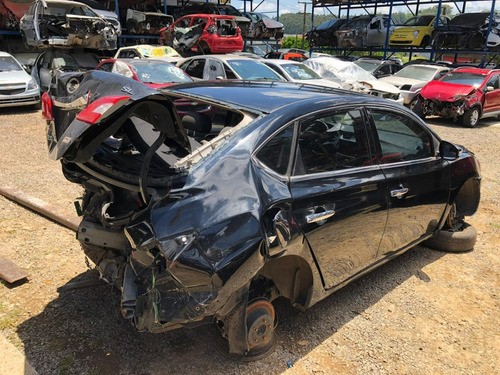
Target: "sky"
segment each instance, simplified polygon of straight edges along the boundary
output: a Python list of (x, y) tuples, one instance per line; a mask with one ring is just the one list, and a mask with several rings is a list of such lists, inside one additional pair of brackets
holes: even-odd
[[(304, 11), (304, 1), (309, 2), (306, 6), (306, 12), (310, 14), (311, 10), (310, 0), (300, 0), (301, 4), (298, 0), (279, 0), (280, 8), (280, 14), (287, 13), (295, 13)], [(259, 4), (260, 0), (253, 0), (254, 11), (266, 13), (268, 16), (272, 17), (276, 16), (277, 0), (265, 0), (256, 10), (255, 8)], [(466, 12), (485, 11), (491, 11), (491, 1), (475, 1), (469, 0), (467, 3)], [(316, 7), (314, 11), (315, 14), (332, 14), (325, 8)], [(232, 0), (232, 5), (239, 9), (243, 9), (243, 1), (237, 0)], [(351, 15), (362, 14), (366, 14), (365, 10), (359, 9), (361, 10), (351, 10)], [(394, 7), (393, 12), (409, 10), (404, 6), (399, 7)], [(378, 13), (388, 13), (389, 8), (379, 7)], [(338, 12), (338, 7), (330, 7), (329, 9), (336, 15)], [(496, 8), (500, 11), (500, 0), (496, 0)], [(246, 0), (247, 11), (250, 11), (250, 2)], [(420, 9), (434, 6), (432, 5), (421, 5)], [(457, 4), (460, 9), (462, 8), (462, 2), (457, 1)], [(453, 3), (449, 3), (448, 4), (453, 5)]]

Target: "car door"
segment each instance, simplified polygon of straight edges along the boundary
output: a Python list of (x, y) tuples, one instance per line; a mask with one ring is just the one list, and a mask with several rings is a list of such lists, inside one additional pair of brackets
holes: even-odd
[(331, 288), (355, 275), (375, 261), (387, 218), (387, 203), (385, 178), (378, 165), (372, 165), (367, 139), (363, 112), (355, 107), (313, 115), (300, 124), (295, 164), (290, 182), (290, 189), (292, 197), (292, 215), (306, 236), (320, 270), (325, 288)]
[(226, 78), (223, 64), (219, 61), (211, 58), (208, 58), (204, 68), (204, 72), (203, 75), (204, 79), (211, 80), (224, 79)]
[(38, 69), (39, 77), (39, 81), (40, 87), (42, 91), (46, 91), (51, 82), (52, 78), (52, 61), (54, 60), (55, 54), (52, 50), (44, 53), (42, 57), (39, 61)]
[(204, 68), (206, 63), (206, 59), (202, 58), (193, 58), (193, 59), (182, 64), (180, 67), (183, 70), (190, 76), (195, 80), (200, 80), (204, 79)]
[(449, 195), (450, 187), (450, 175), (448, 162), (437, 155), (436, 149), (438, 143), (429, 131), (411, 115), (390, 109), (378, 108), (369, 108), (367, 111), (374, 127), (373, 133), (375, 158), (387, 180), (387, 192), (389, 203), (389, 212), (387, 224), (379, 251), (379, 257), (388, 256), (397, 251), (432, 233), (436, 228), (445, 210)]
[[(500, 74), (496, 74), (491, 77), (488, 81), (484, 87), (485, 93), (485, 101), (483, 107), (483, 113), (487, 113), (500, 111)], [(493, 87), (492, 91), (488, 91), (488, 87)]]

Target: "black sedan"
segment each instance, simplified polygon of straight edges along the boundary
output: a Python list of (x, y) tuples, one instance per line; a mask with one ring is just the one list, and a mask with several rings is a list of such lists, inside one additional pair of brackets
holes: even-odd
[[(479, 206), (480, 174), (475, 156), (464, 148), (442, 140), (412, 112), (390, 101), (340, 90), (279, 82), (207, 82), (184, 84), (157, 91), (121, 76), (98, 71), (63, 75), (43, 98), (50, 157), (61, 160), (66, 178), (86, 188), (80, 209), (83, 218), (77, 235), (87, 257), (96, 264), (103, 278), (121, 289), (121, 312), (140, 330), (158, 332), (213, 323), (221, 332), (221, 344), (238, 358), (257, 359), (270, 353), (275, 343), (276, 316), (273, 301), (282, 296), (297, 308), (306, 309), (346, 284), (427, 239), (442, 250), (467, 251), (475, 245), (475, 230), (463, 222), (464, 216), (473, 214)], [(195, 112), (179, 117), (172, 103), (179, 97), (211, 105), (212, 111), (203, 115)], [(76, 78), (81, 81), (78, 89), (68, 96), (66, 83)], [(81, 102), (89, 102), (82, 111)]]

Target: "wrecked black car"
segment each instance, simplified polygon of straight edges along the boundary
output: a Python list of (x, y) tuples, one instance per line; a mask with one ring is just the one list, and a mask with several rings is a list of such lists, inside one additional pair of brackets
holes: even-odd
[(337, 38), (334, 31), (336, 31), (347, 22), (347, 19), (333, 18), (322, 23), (318, 26), (308, 32), (307, 32), (305, 36), (311, 46), (325, 46), (336, 47), (338, 44)]
[(487, 41), (489, 49), (498, 49), (500, 46), (500, 20), (500, 16), (496, 15), (493, 16), (493, 22), (491, 26), (491, 36), (488, 35), (488, 31), (490, 18), (490, 13), (464, 13), (456, 16), (448, 22), (446, 26), (440, 26), (433, 31), (432, 47), (438, 49), (459, 49), (476, 50), (483, 49)]
[[(453, 240), (442, 242), (451, 251), (472, 249), (476, 237), (463, 222), (463, 217), (475, 213), (479, 203), (480, 174), (475, 156), (466, 149), (439, 139), (417, 116), (400, 105), (366, 95), (341, 90), (278, 82), (218, 81), (183, 84), (157, 91), (126, 78), (101, 71), (61, 75), (43, 98), (43, 114), (47, 121), (47, 136), (50, 158), (61, 160), (64, 177), (86, 189), (78, 208), (82, 218), (77, 237), (87, 257), (96, 265), (103, 279), (121, 290), (121, 314), (142, 331), (160, 332), (212, 323), (220, 330), (221, 346), (240, 359), (258, 359), (270, 353), (275, 345), (276, 313), (272, 301), (282, 296), (298, 309), (306, 309), (349, 282), (425, 240), (439, 238), (451, 228), (470, 239), (458, 242), (458, 248), (449, 248)], [(179, 99), (209, 104), (212, 110), (203, 114), (185, 109), (181, 119), (173, 104)], [(70, 95), (66, 87), (76, 78), (81, 83)]]
[(113, 25), (102, 17), (96, 14), (91, 8), (84, 4), (73, 1), (55, 0), (37, 0), (31, 4), (26, 13), (20, 20), (20, 29), (23, 40), (27, 45), (34, 47), (74, 47), (105, 50), (113, 50), (117, 48), (117, 33)]

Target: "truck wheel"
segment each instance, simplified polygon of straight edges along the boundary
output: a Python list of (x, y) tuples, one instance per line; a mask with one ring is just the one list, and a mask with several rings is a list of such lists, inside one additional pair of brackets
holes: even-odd
[(456, 253), (465, 252), (473, 250), (477, 237), (477, 232), (474, 227), (462, 221), (461, 225), (456, 228), (450, 229), (443, 229), (439, 231), (431, 238), (423, 242), (423, 245), (436, 250)]
[(425, 119), (426, 115), (422, 107), (422, 101), (420, 96), (418, 96), (410, 102), (409, 108), (419, 117), (422, 119)]
[(478, 107), (474, 107), (466, 111), (463, 116), (462, 121), (463, 126), (470, 128), (474, 128), (478, 124), (480, 117), (480, 111)]

